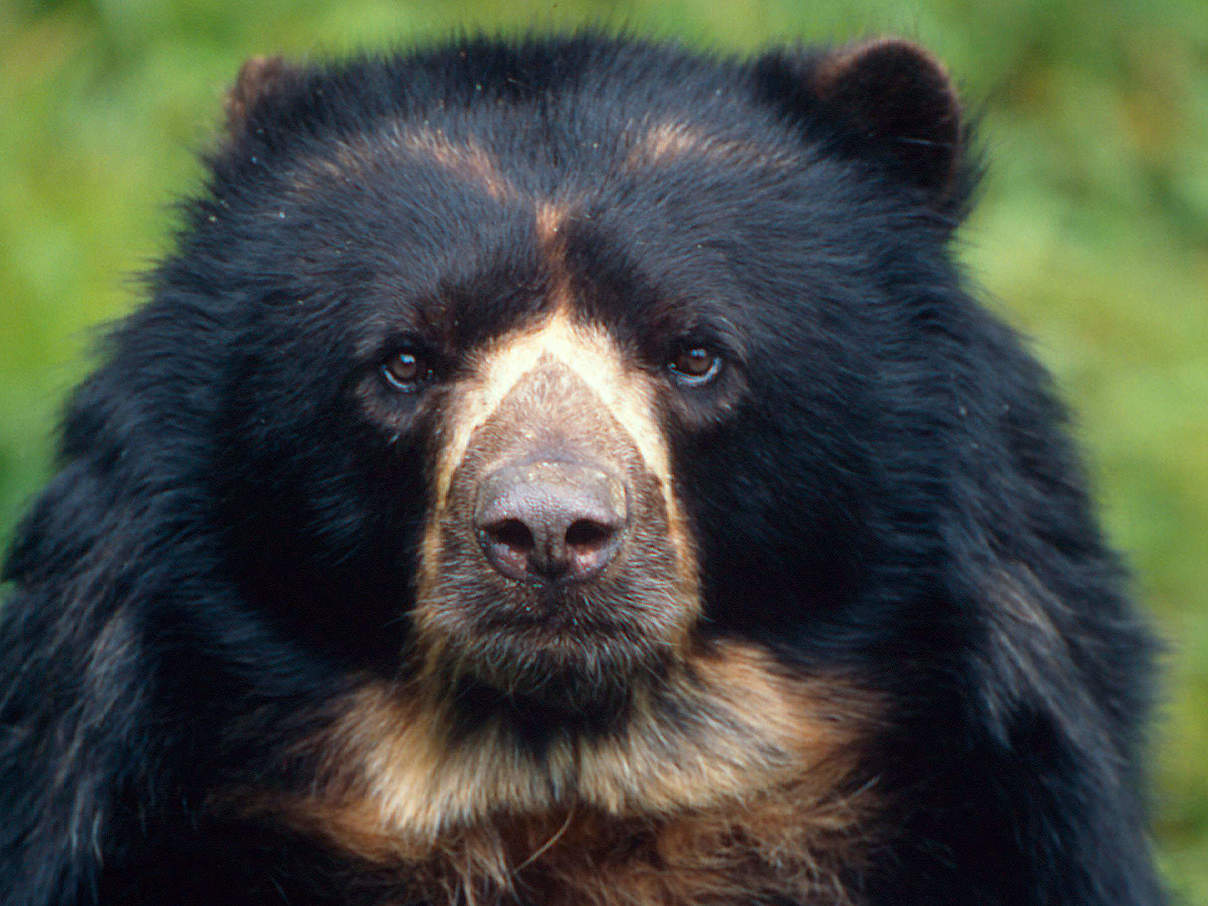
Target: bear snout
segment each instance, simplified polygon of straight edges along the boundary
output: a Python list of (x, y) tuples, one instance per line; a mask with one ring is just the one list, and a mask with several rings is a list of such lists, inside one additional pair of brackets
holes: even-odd
[(601, 573), (621, 548), (628, 528), (628, 509), (626, 488), (617, 474), (597, 463), (539, 460), (502, 465), (486, 475), (481, 482), (474, 514), (474, 529), (489, 564), (507, 578), (543, 583), (587, 582)]

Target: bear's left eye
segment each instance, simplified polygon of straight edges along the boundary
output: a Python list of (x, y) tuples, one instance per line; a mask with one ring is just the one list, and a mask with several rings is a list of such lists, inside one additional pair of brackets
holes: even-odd
[(387, 383), (395, 389), (403, 391), (414, 391), (431, 378), (433, 372), (430, 366), (421, 354), (407, 349), (393, 354), (380, 366), (380, 372)]
[(720, 373), (722, 365), (722, 356), (705, 345), (684, 347), (670, 359), (667, 366), (675, 380), (682, 384), (692, 386), (700, 386), (710, 382)]

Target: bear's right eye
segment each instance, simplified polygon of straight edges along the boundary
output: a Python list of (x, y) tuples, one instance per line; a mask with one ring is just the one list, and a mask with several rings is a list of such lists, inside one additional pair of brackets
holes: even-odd
[(690, 386), (700, 386), (711, 382), (720, 372), (722, 365), (722, 357), (710, 347), (692, 345), (679, 350), (668, 363), (668, 368), (673, 376), (679, 383)]
[(421, 354), (407, 349), (393, 353), (381, 366), (380, 370), (385, 381), (394, 389), (407, 392), (415, 391), (432, 377), (432, 369)]

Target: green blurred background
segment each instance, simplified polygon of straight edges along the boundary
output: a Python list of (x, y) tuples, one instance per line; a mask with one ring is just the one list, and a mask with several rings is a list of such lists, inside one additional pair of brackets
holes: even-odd
[(162, 253), (173, 219), (171, 202), (198, 184), (197, 150), (206, 147), (219, 123), (223, 92), (245, 56), (280, 51), (297, 56), (420, 41), (458, 28), (551, 29), (588, 23), (678, 38), (707, 48), (750, 49), (786, 39), (835, 40), (890, 31), (916, 37), (940, 53), (984, 117), (982, 138), (992, 164), (980, 207), (963, 233), (961, 252), (992, 305), (1027, 333), (1073, 403), (1110, 532), (1135, 565), (1139, 590), (1171, 644), (1161, 718), (1155, 735), (1156, 837), (1164, 871), (1184, 904), (1208, 904), (1208, 4), (1201, 0), (907, 0), (809, 4), (792, 0), (665, 0), (659, 3), (346, 0), (339, 2), (97, 0), (93, 2), (0, 2), (0, 544), (6, 542), (22, 507), (46, 477), (55, 414), (65, 392), (85, 373), (92, 326), (128, 311), (139, 299), (132, 277)]

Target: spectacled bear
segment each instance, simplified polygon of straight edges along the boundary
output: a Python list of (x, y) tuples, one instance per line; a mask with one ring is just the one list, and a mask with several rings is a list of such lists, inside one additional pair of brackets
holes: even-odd
[(974, 300), (951, 250), (978, 171), (965, 115), (945, 69), (918, 45), (895, 39), (726, 59), (656, 43), (586, 34), (559, 38), (457, 41), (434, 49), (307, 66), (253, 59), (229, 95), (227, 130), (142, 307), (115, 328), (65, 414), (56, 475), (20, 526), (8, 557), (0, 648), (0, 890), (8, 906), (334, 904), (369, 906), (707, 904), (1158, 904), (1163, 898), (1147, 852), (1140, 764), (1153, 646), (1102, 535), (1049, 381), (1012, 332)]

